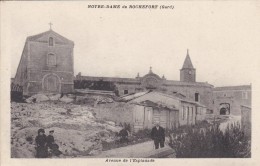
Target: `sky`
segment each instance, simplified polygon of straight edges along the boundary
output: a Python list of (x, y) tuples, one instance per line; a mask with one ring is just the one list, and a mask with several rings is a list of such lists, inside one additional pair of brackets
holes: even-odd
[[(141, 77), (148, 73), (151, 65), (153, 72), (160, 76), (164, 75), (168, 80), (179, 80), (180, 76), (179, 72), (183, 64), (188, 49), (193, 65), (196, 69), (197, 82), (207, 82), (215, 86), (243, 85), (252, 83), (256, 77), (256, 72), (260, 65), (259, 61), (260, 45), (259, 34), (260, 24), (260, 7), (259, 2), (255, 1), (239, 2), (217, 2), (213, 1), (179, 2), (129, 2), (132, 4), (156, 4), (161, 5), (165, 4), (174, 5), (174, 10), (126, 9), (90, 9), (86, 6), (90, 4), (109, 4), (105, 1), (101, 2), (66, 2), (7, 2), (2, 6), (4, 19), (2, 19), (1, 33), (4, 40), (3, 44), (5, 48), (4, 56), (10, 57), (11, 64), (10, 67), (11, 77), (14, 77), (17, 69), (24, 45), (27, 36), (35, 35), (49, 30), (49, 21), (53, 24), (52, 29), (63, 36), (75, 42), (74, 51), (74, 75), (81, 71), (81, 75), (90, 76), (119, 77), (134, 78), (139, 72)], [(126, 2), (112, 2), (112, 4), (129, 4)]]

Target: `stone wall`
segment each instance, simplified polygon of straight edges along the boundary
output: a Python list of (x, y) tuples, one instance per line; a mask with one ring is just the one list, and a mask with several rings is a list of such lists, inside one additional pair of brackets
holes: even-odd
[[(29, 64), (29, 68), (32, 70), (50, 70), (66, 72), (73, 72), (73, 57), (72, 53), (73, 49), (73, 46), (69, 45), (62, 45), (56, 44), (52, 47), (48, 46), (48, 43), (35, 42), (29, 41), (29, 52), (30, 50), (29, 57), (30, 55)], [(56, 55), (56, 64), (55, 68), (52, 68), (48, 67), (47, 62), (47, 56), (50, 52)]]
[(125, 95), (124, 91), (126, 90), (129, 92), (126, 94), (130, 94), (138, 92), (143, 88), (139, 87), (141, 86), (137, 84), (116, 84), (116, 88), (117, 86), (119, 96)]
[(17, 85), (23, 86), (26, 81), (27, 81), (28, 77), (26, 77), (26, 76), (28, 72), (28, 70), (26, 73), (26, 68), (28, 63), (27, 58), (28, 58), (27, 54), (28, 56), (28, 45), (26, 42), (20, 59), (19, 66), (18, 64), (16, 75), (14, 79), (14, 84), (19, 84)]
[(181, 106), (179, 112), (179, 124), (180, 126), (185, 125), (193, 125), (195, 124), (196, 116), (196, 106), (194, 104), (183, 102), (181, 102)]
[[(51, 47), (48, 46), (47, 43), (30, 42), (30, 60), (28, 64), (29, 76), (28, 83), (26, 83), (25, 93), (26, 91), (29, 95), (44, 91), (44, 89), (42, 89), (42, 84), (44, 76), (48, 74), (53, 73), (58, 76), (60, 80), (60, 85), (59, 83), (60, 91), (58, 92), (68, 93), (73, 92), (74, 87), (73, 86), (73, 78), (74, 80), (73, 71), (73, 58), (72, 54), (73, 48), (71, 45), (60, 45), (56, 44), (55, 46)], [(47, 57), (48, 53), (54, 53), (56, 57), (56, 65), (51, 67), (47, 65)]]
[(126, 103), (120, 102), (119, 103), (115, 102), (114, 103), (98, 104), (95, 109), (96, 117), (104, 120), (108, 120), (113, 121), (117, 124), (123, 123), (121, 124), (127, 123), (131, 123), (129, 124), (133, 125), (133, 115), (134, 105)]
[(210, 115), (206, 113), (208, 112), (207, 111), (206, 108), (202, 107), (197, 107), (196, 110), (196, 123), (200, 123), (200, 122), (205, 120), (207, 117), (208, 116)]
[(251, 117), (251, 107), (241, 105), (241, 127), (243, 131), (247, 136), (251, 136), (251, 122), (252, 124)]
[(186, 96), (184, 100), (195, 101), (195, 93), (199, 93), (199, 103), (203, 104), (204, 105), (209, 109), (212, 109), (213, 111), (213, 105), (212, 100), (213, 102), (213, 96), (212, 87), (203, 86), (199, 86), (193, 85), (194, 86), (182, 85), (175, 85), (165, 87), (167, 86), (161, 87), (165, 89), (163, 92), (169, 94), (173, 95), (174, 93), (175, 92), (180, 93)]
[[(244, 105), (251, 106), (251, 86), (242, 86), (234, 90), (235, 87), (230, 87), (230, 89), (218, 90), (214, 90), (213, 93), (214, 110), (214, 114), (219, 115), (220, 113), (220, 104), (222, 103), (226, 103), (230, 104), (230, 114), (235, 115), (241, 115), (241, 107), (239, 106)], [(245, 94), (242, 93), (246, 93), (246, 98), (245, 95)]]

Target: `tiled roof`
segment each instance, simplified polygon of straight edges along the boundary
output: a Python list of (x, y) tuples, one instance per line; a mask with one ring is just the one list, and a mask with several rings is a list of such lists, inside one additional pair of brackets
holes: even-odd
[(145, 101), (149, 101), (155, 103), (160, 103), (164, 105), (173, 106), (176, 108), (177, 107), (176, 102), (180, 101), (196, 105), (202, 107), (207, 107), (197, 102), (191, 101), (184, 99), (179, 98), (176, 96), (170, 95), (163, 93), (155, 91), (147, 91), (145, 92), (141, 92), (126, 96), (121, 98), (120, 100), (123, 101), (137, 104)]

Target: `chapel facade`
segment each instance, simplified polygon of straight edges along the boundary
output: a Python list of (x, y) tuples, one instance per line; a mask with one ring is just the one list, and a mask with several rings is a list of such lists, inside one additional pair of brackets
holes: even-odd
[(13, 83), (23, 87), (23, 95), (32, 95), (38, 93), (70, 93), (74, 91), (74, 73), (73, 54), (74, 42), (66, 38), (55, 32), (50, 28), (50, 30), (36, 35), (27, 37), (22, 54)]

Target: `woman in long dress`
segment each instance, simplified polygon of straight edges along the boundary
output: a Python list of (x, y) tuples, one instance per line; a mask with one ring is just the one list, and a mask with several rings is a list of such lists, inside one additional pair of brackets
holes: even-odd
[(38, 131), (38, 135), (35, 140), (36, 144), (36, 158), (47, 158), (48, 156), (47, 138), (45, 134), (43, 133), (45, 133), (44, 129), (39, 129)]

